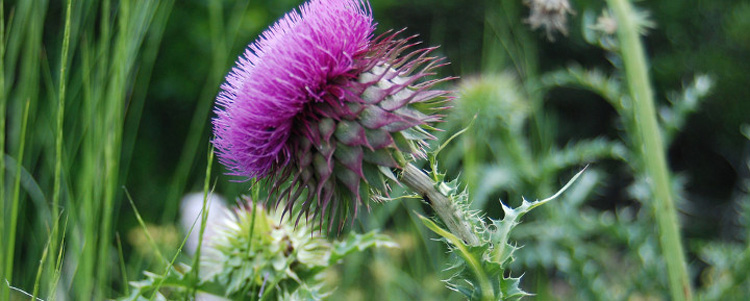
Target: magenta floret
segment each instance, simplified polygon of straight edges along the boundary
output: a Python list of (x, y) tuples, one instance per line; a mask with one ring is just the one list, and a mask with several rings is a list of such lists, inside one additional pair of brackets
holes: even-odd
[(214, 119), (214, 143), (221, 163), (230, 170), (230, 174), (249, 178), (266, 176), (277, 166), (285, 166), (293, 155), (286, 142), (291, 134), (295, 115), (300, 113), (308, 102), (321, 100), (322, 95), (332, 89), (332, 80), (349, 75), (354, 67), (354, 58), (367, 52), (375, 26), (367, 4), (352, 0), (313, 0), (301, 6), (299, 10), (290, 12), (262, 34), (260, 38), (248, 47), (228, 76), (217, 99), (218, 106), (215, 112), (218, 117)]

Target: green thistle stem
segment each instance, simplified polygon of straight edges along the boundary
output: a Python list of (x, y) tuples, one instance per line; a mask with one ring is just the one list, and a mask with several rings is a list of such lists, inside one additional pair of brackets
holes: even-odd
[(654, 207), (659, 229), (661, 246), (667, 267), (672, 298), (676, 300), (691, 300), (692, 296), (690, 282), (684, 257), (678, 223), (676, 209), (674, 204), (665, 156), (665, 151), (656, 117), (653, 95), (649, 82), (649, 76), (644, 52), (639, 33), (639, 26), (633, 17), (634, 13), (630, 4), (627, 0), (607, 0), (608, 4), (615, 14), (618, 24), (618, 36), (629, 88), (634, 107), (634, 120), (640, 133), (644, 160), (646, 169), (654, 195)]
[(472, 229), (470, 224), (457, 214), (458, 211), (451, 200), (436, 188), (436, 183), (427, 175), (414, 165), (409, 163), (403, 168), (400, 181), (416, 192), (429, 203), (446, 226), (450, 232), (459, 238), (466, 244), (470, 246), (475, 246), (480, 244), (479, 239)]

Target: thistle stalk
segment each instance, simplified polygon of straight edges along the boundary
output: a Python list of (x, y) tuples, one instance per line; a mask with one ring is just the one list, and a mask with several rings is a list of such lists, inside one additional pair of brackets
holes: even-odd
[(468, 222), (458, 215), (455, 206), (451, 200), (436, 188), (436, 183), (428, 176), (413, 164), (409, 163), (403, 169), (400, 181), (419, 194), (432, 207), (451, 233), (455, 235), (468, 245), (475, 246), (479, 244), (479, 240)]
[(671, 295), (674, 300), (692, 300), (692, 294), (680, 236), (676, 210), (673, 199), (667, 166), (665, 158), (665, 151), (656, 117), (652, 90), (651, 90), (644, 51), (639, 35), (638, 24), (633, 17), (634, 13), (630, 4), (627, 0), (607, 0), (608, 4), (613, 11), (618, 23), (618, 32), (628, 85), (634, 108), (634, 119), (640, 135), (645, 166), (654, 195), (654, 208), (659, 230), (661, 247), (667, 266)]

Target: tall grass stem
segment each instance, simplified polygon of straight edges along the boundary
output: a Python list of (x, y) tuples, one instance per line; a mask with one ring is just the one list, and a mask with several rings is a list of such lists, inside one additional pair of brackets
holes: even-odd
[[(198, 244), (196, 249), (192, 266), (192, 271), (194, 274), (195, 279), (200, 279), (200, 260), (202, 249), (204, 236), (207, 224), (209, 213), (209, 209), (208, 205), (209, 199), (213, 199), (211, 195), (210, 181), (211, 177), (212, 164), (214, 157), (214, 150), (211, 145), (208, 152), (204, 183), (203, 192), (203, 200), (201, 212), (201, 221), (198, 239)], [(195, 290), (193, 290), (192, 297), (195, 298)]]
[[(6, 207), (5, 170), (5, 142), (6, 138), (5, 133), (7, 99), (5, 89), (5, 26), (4, 1), (0, 1), (0, 218), (5, 219), (6, 214), (5, 205)], [(0, 246), (0, 278), (6, 278), (3, 258), (5, 258), (5, 251)], [(0, 284), (0, 299), (9, 299), (9, 287)], [(0, 241), (5, 241), (5, 222), (0, 223)]]
[(10, 221), (9, 225), (7, 242), (6, 244), (7, 248), (5, 254), (5, 279), (8, 283), (12, 283), (12, 274), (13, 270), (15, 253), (16, 233), (18, 219), (18, 215), (20, 199), (20, 190), (21, 168), (24, 156), (26, 135), (28, 123), (28, 118), (31, 100), (27, 100), (25, 103), (22, 120), (20, 139), (20, 143), (19, 147), (16, 172), (13, 187), (13, 195), (11, 201)]
[[(72, 0), (68, 0), (66, 5), (65, 22), (63, 38), (61, 49), (58, 99), (58, 103), (56, 121), (55, 148), (55, 159), (52, 207), (52, 217), (55, 218), (55, 225), (53, 226), (49, 246), (51, 250), (57, 250), (58, 233), (59, 211), (61, 191), (62, 171), (62, 159), (64, 135), (63, 123), (64, 119), (65, 100), (67, 79), (66, 75), (70, 40)], [(44, 250), (44, 256), (46, 256), (48, 250)], [(56, 266), (56, 262), (52, 261), (52, 266)]]
[[(104, 121), (109, 123), (104, 134), (104, 173), (105, 183), (102, 208), (97, 250), (98, 259), (96, 273), (97, 280), (95, 291), (99, 294), (103, 293), (110, 278), (108, 272), (110, 257), (110, 249), (112, 242), (112, 229), (114, 222), (114, 210), (118, 197), (117, 190), (119, 183), (121, 149), (124, 126), (124, 111), (127, 107), (125, 97), (127, 89), (128, 77), (138, 49), (135, 45), (137, 33), (130, 25), (135, 19), (135, 3), (128, 1), (119, 2), (117, 24), (118, 32), (112, 50), (112, 56), (111, 75), (106, 97), (108, 101), (103, 108)], [(148, 5), (144, 2), (139, 5)]]
[(613, 11), (617, 21), (618, 27), (617, 33), (624, 63), (629, 92), (633, 102), (634, 110), (634, 120), (639, 131), (642, 154), (654, 197), (653, 203), (659, 231), (659, 237), (664, 257), (667, 267), (672, 300), (692, 300), (692, 292), (679, 231), (679, 226), (665, 156), (665, 151), (655, 109), (653, 92), (651, 88), (644, 50), (639, 33), (639, 25), (632, 7), (628, 0), (607, 0), (608, 4)]

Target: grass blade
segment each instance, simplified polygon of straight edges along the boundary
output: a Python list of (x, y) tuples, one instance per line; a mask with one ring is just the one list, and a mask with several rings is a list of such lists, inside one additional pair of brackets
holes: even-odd
[[(14, 263), (16, 231), (18, 220), (18, 214), (20, 199), (20, 178), (21, 168), (17, 168), (14, 181), (13, 190), (13, 196), (11, 201), (10, 224), (9, 222), (8, 236), (5, 254), (5, 279), (8, 283), (12, 283), (12, 275)], [(21, 137), (18, 156), (18, 161), (20, 165), (23, 161), (25, 149), (25, 140), (28, 122), (28, 116), (30, 104), (30, 100), (27, 100), (25, 104), (23, 116), (20, 137)]]

